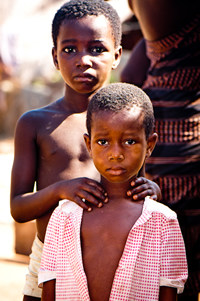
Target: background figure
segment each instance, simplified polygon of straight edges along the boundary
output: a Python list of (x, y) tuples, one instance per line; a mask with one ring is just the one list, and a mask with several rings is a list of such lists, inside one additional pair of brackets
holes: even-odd
[(200, 4), (199, 0), (193, 0), (189, 5), (188, 1), (170, 0), (129, 0), (129, 4), (139, 22), (144, 37), (134, 49), (127, 64), (121, 74), (122, 81), (137, 84), (149, 95), (153, 103), (156, 120), (156, 132), (158, 132), (158, 142), (151, 158), (147, 161), (146, 170), (148, 176), (160, 185), (163, 196), (163, 202), (168, 205), (177, 212), (186, 244), (189, 269), (189, 278), (183, 296), (178, 300), (197, 300), (200, 289), (200, 265), (199, 261), (200, 241), (200, 204), (200, 120), (199, 116), (200, 110), (200, 100), (199, 96), (200, 84), (200, 52), (199, 48), (200, 38)]

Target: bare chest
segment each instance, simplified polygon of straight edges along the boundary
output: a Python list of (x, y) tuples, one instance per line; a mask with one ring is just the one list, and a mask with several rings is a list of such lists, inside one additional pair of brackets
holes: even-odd
[(142, 210), (142, 206), (136, 206), (130, 203), (130, 206), (125, 205), (118, 208), (107, 205), (102, 208), (96, 208), (93, 213), (85, 213), (83, 216), (81, 232), (82, 234), (82, 243), (83, 261), (88, 281), (89, 291), (92, 300), (98, 301), (109, 300), (110, 294), (115, 273), (123, 253), (128, 236), (134, 224), (141, 214)]
[(69, 179), (82, 176), (85, 176), (94, 178), (97, 173), (89, 156), (86, 148), (84, 140), (83, 135), (86, 131), (85, 126), (85, 118), (84, 120), (77, 118), (68, 118), (63, 120), (59, 120), (55, 123), (51, 122), (51, 120), (44, 125), (42, 129), (40, 129), (37, 139), (38, 149), (38, 182), (45, 186), (47, 185), (43, 182), (45, 178), (45, 175), (48, 175), (48, 184), (52, 183), (61, 179)]
[(83, 136), (85, 129), (84, 125), (74, 123), (70, 123), (70, 122), (66, 120), (61, 123), (56, 127), (54, 129), (50, 129), (46, 128), (41, 131), (39, 137), (40, 148), (40, 152), (41, 158), (48, 160), (53, 157), (59, 156), (61, 155), (68, 156), (68, 158), (79, 157), (83, 162), (84, 157), (88, 157), (85, 146)]

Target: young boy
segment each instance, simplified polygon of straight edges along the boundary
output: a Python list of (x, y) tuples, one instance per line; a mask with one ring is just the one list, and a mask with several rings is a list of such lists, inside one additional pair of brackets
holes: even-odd
[(175, 212), (164, 205), (157, 202), (148, 197), (143, 201), (133, 203), (126, 193), (131, 181), (136, 179), (145, 159), (151, 155), (157, 140), (157, 134), (153, 132), (154, 126), (154, 118), (152, 105), (149, 98), (141, 89), (129, 84), (118, 83), (109, 85), (99, 90), (92, 98), (88, 106), (87, 121), (88, 134), (84, 135), (87, 148), (95, 166), (101, 175), (100, 183), (108, 195), (109, 202), (105, 207), (97, 208), (92, 205), (93, 209), (90, 213), (68, 201), (63, 202), (54, 211), (48, 225), (39, 275), (39, 284), (43, 283), (43, 291), (42, 300), (91, 300), (95, 301), (118, 300), (149, 300), (176, 301), (176, 291), (182, 292), (187, 276), (187, 265), (184, 244)]
[[(55, 66), (60, 71), (65, 83), (65, 93), (64, 97), (42, 108), (25, 113), (20, 119), (16, 128), (15, 141), (15, 157), (12, 172), (11, 195), (11, 212), (14, 219), (19, 222), (25, 222), (36, 219), (37, 229), (37, 236), (33, 246), (26, 285), (24, 289), (24, 300), (35, 300), (41, 296), (41, 291), (37, 284), (37, 275), (40, 264), (40, 260), (47, 223), (53, 210), (57, 205), (59, 200), (66, 199), (73, 201), (86, 210), (91, 210), (91, 204), (101, 207), (106, 198), (106, 192), (96, 180), (100, 178), (89, 157), (83, 141), (83, 134), (85, 130), (85, 119), (87, 107), (91, 96), (100, 88), (108, 82), (111, 70), (117, 67), (121, 54), (121, 28), (119, 18), (115, 10), (107, 3), (101, 0), (93, 0), (85, 1), (73, 0), (68, 2), (59, 9), (54, 18), (52, 28), (52, 33), (54, 45), (52, 53)], [(133, 192), (130, 185), (128, 194), (142, 192), (137, 197), (142, 198), (147, 195), (149, 188), (152, 194), (156, 193), (154, 184), (143, 180), (139, 181), (140, 186)], [(34, 182), (38, 191), (33, 192)], [(85, 198), (87, 202), (83, 202)]]

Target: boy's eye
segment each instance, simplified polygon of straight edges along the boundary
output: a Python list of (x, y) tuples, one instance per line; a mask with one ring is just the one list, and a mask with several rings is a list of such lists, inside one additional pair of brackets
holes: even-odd
[(69, 53), (75, 53), (76, 52), (76, 48), (72, 46), (69, 46), (64, 48), (64, 52)]
[(135, 140), (131, 139), (129, 139), (125, 141), (126, 146), (127, 145), (131, 145), (135, 144)]
[(91, 53), (97, 53), (97, 54), (101, 53), (105, 51), (105, 48), (104, 47), (96, 46), (95, 47), (91, 47), (90, 49)]
[(98, 140), (97, 143), (100, 145), (107, 145), (108, 143), (108, 141), (104, 139), (100, 139), (102, 140)]

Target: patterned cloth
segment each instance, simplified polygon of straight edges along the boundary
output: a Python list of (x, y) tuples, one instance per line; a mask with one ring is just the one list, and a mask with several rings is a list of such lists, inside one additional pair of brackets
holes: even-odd
[(30, 257), (30, 260), (28, 268), (28, 272), (26, 276), (26, 280), (25, 285), (23, 290), (23, 294), (29, 296), (40, 298), (41, 298), (42, 293), (42, 289), (38, 287), (38, 275), (40, 267), (41, 257), (42, 256), (43, 244), (39, 239), (36, 235), (32, 247), (32, 251), (29, 257)]
[(159, 185), (161, 189), (163, 198), (163, 203), (168, 205), (172, 209), (176, 211), (185, 242), (188, 261), (189, 277), (186, 288), (190, 294), (197, 293), (200, 289), (200, 46), (200, 15), (197, 15), (179, 31), (157, 41), (146, 41), (147, 55), (151, 62), (146, 81), (143, 86), (144, 91), (148, 94), (153, 103), (156, 121), (156, 131), (158, 134), (158, 142), (152, 155), (147, 161), (146, 168), (147, 175)]
[[(132, 228), (129, 234), (123, 253), (116, 271), (109, 300), (115, 301), (119, 300), (128, 301), (135, 300), (133, 301), (159, 300), (159, 286), (168, 286), (177, 288), (179, 294), (182, 292), (187, 278), (187, 265), (184, 244), (176, 215), (171, 209), (146, 197), (141, 215)], [(87, 284), (87, 279), (84, 271), (82, 259), (80, 236), (80, 231), (83, 209), (71, 202), (67, 201), (55, 209), (48, 226), (46, 234), (39, 276), (39, 284), (52, 279), (56, 279), (56, 300), (76, 300), (89, 301), (90, 299)]]
[(147, 53), (151, 63), (146, 82), (144, 83), (143, 88), (150, 97), (153, 103), (156, 121), (156, 131), (158, 134), (158, 142), (152, 156), (148, 159), (147, 170), (159, 184), (162, 190), (164, 203), (171, 204), (172, 208), (187, 209), (200, 209), (200, 46), (200, 15), (179, 32), (171, 35), (161, 40), (153, 42), (146, 41)]

